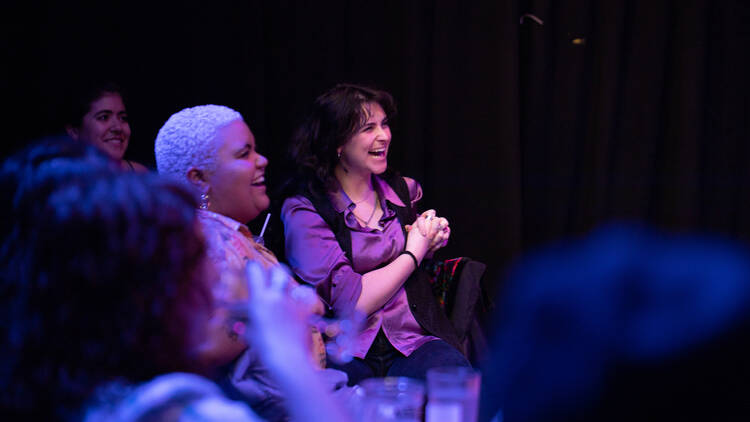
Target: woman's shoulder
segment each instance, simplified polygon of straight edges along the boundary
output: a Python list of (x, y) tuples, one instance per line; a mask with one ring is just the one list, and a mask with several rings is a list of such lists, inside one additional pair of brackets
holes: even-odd
[(281, 211), (282, 215), (287, 215), (294, 211), (299, 210), (313, 210), (314, 212), (315, 208), (310, 198), (307, 197), (307, 196), (300, 194), (288, 197), (284, 200), (281, 207)]
[(237, 231), (240, 224), (237, 222), (219, 214), (206, 210), (198, 210), (197, 215), (197, 219), (206, 237), (213, 234), (220, 234), (233, 233)]
[(377, 177), (381, 182), (381, 187), (391, 191), (393, 195), (398, 197), (400, 201), (403, 195), (398, 192), (403, 190), (403, 186), (402, 181), (406, 186), (406, 190), (412, 204), (421, 199), (422, 195), (422, 189), (420, 184), (414, 178), (398, 175), (385, 175)]
[(412, 202), (418, 201), (422, 195), (422, 189), (420, 184), (415, 179), (408, 177), (403, 177), (408, 189), (409, 195)]
[(249, 241), (238, 229), (240, 225), (232, 220), (218, 214), (203, 210), (199, 210), (197, 214), (200, 229), (202, 232), (206, 247), (206, 251), (208, 258), (218, 265), (228, 265), (232, 268), (242, 268), (242, 258), (250, 253), (252, 247)]
[(146, 166), (140, 163), (134, 161), (128, 160), (123, 160), (123, 169), (130, 171), (142, 173), (140, 172), (148, 172), (149, 170)]
[(305, 196), (300, 195), (286, 199), (282, 205), (281, 214), (281, 219), (288, 232), (308, 232), (311, 230), (329, 227), (325, 220), (324, 216), (311, 199)]

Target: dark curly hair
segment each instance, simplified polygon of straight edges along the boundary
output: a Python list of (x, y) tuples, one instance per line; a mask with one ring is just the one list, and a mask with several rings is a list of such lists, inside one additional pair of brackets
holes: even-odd
[(348, 141), (367, 120), (368, 116), (365, 104), (376, 103), (381, 106), (389, 120), (395, 117), (396, 107), (392, 96), (387, 92), (352, 84), (339, 84), (317, 98), (305, 120), (295, 133), (290, 149), (290, 156), (296, 167), (297, 173), (282, 190), (282, 198), (304, 192), (318, 197), (333, 189), (335, 180), (334, 169), (338, 161), (337, 149)]
[(0, 261), (0, 318), (3, 322), (0, 353), (0, 407), (12, 417), (51, 420), (75, 419), (81, 406), (99, 385), (118, 378), (137, 383), (169, 371), (194, 369), (189, 351), (193, 350), (196, 318), (206, 317), (212, 301), (203, 280), (205, 245), (196, 227), (195, 198), (183, 186), (153, 174), (119, 173), (102, 154), (85, 144), (59, 140), (35, 145), (8, 160), (0, 172), (1, 192), (14, 192), (11, 208), (3, 217), (13, 218), (16, 224), (5, 230)]
[(45, 138), (6, 160), (0, 169), (0, 200), (4, 201), (0, 209), (3, 217), (0, 222), (0, 238), (5, 239), (14, 231), (29, 229), (28, 225), (34, 225), (41, 216), (41, 209), (36, 205), (44, 200), (63, 181), (72, 181), (88, 177), (92, 172), (116, 170), (117, 164), (107, 156), (97, 149), (74, 141), (66, 136)]
[(87, 79), (83, 81), (72, 82), (66, 89), (64, 96), (64, 104), (62, 108), (63, 125), (68, 125), (74, 127), (80, 127), (84, 116), (90, 111), (92, 103), (107, 94), (116, 94), (120, 96), (124, 104), (126, 104), (127, 94), (123, 88), (115, 82), (110, 80), (92, 79)]

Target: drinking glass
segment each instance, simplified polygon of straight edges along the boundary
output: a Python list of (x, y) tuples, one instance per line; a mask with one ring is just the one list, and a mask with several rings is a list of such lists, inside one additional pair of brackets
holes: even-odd
[(478, 417), (478, 403), (481, 380), (481, 372), (465, 367), (441, 367), (429, 369), (426, 376), (427, 380), (428, 401), (426, 408), (426, 422), (476, 422)]
[(403, 377), (387, 377), (385, 378), (370, 378), (361, 382), (357, 391), (360, 401), (359, 421), (367, 422), (418, 422), (422, 421), (424, 401), (424, 384), (419, 380)]

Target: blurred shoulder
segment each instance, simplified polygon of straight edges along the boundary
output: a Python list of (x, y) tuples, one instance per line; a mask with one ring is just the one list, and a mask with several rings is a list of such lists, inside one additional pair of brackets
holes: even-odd
[(128, 160), (123, 160), (122, 163), (122, 168), (127, 171), (131, 171), (139, 173), (144, 173), (149, 171), (149, 169), (144, 165), (140, 163), (134, 161)]
[(204, 421), (219, 421), (223, 420), (242, 421), (259, 421), (260, 419), (243, 403), (232, 401), (226, 398), (216, 384), (198, 375), (182, 373), (173, 373), (157, 377), (152, 380), (134, 387), (115, 382), (103, 386), (98, 389), (85, 411), (84, 422), (95, 422), (112, 420), (129, 421), (142, 420), (147, 417), (156, 420), (181, 420), (183, 415), (190, 415)]

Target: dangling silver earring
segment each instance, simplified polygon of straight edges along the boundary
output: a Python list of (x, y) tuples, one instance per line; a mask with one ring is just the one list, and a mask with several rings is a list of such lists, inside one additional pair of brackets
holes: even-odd
[(207, 210), (210, 204), (209, 195), (206, 193), (202, 193), (200, 196), (200, 203), (199, 208), (203, 210)]
[(340, 161), (341, 157), (341, 151), (338, 151), (337, 153), (337, 157)]

